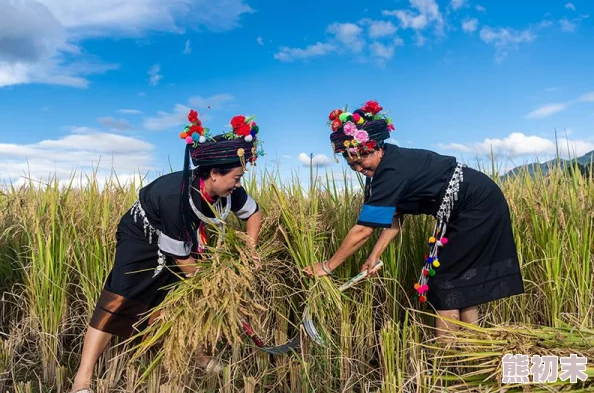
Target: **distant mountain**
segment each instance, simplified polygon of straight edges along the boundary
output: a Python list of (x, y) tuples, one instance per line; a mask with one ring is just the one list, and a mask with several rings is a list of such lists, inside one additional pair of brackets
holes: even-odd
[[(536, 173), (540, 172), (544, 175), (548, 174), (550, 169), (556, 164), (557, 160), (555, 159), (541, 163), (532, 163), (516, 167), (504, 174), (501, 178), (504, 179), (512, 177), (525, 170), (527, 170), (532, 177)], [(567, 170), (571, 170), (571, 165), (576, 161), (582, 172), (589, 170), (590, 165), (594, 165), (594, 150), (579, 157), (571, 160), (559, 159), (559, 165)]]

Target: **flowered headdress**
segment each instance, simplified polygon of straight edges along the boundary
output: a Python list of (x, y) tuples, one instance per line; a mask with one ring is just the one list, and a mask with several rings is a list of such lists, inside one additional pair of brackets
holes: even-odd
[(368, 101), (360, 108), (351, 113), (346, 106), (344, 110), (338, 109), (333, 110), (329, 116), (329, 125), (332, 130), (330, 138), (334, 154), (341, 153), (350, 157), (357, 156), (376, 150), (383, 145), (383, 141), (389, 138), (391, 132), (394, 128), (390, 118), (380, 112), (384, 109), (375, 101)]
[(186, 217), (187, 206), (189, 199), (190, 182), (192, 177), (192, 169), (190, 165), (190, 158), (194, 167), (231, 168), (242, 166), (247, 171), (247, 164), (256, 165), (257, 157), (264, 155), (261, 142), (258, 138), (259, 127), (254, 120), (254, 116), (247, 117), (240, 115), (233, 117), (230, 122), (231, 130), (215, 136), (211, 136), (210, 130), (204, 127), (195, 110), (190, 110), (188, 117), (189, 123), (180, 134), (180, 138), (185, 140), (186, 146), (184, 161), (181, 206), (182, 217), (186, 227), (186, 238), (196, 243), (196, 232)]
[[(210, 129), (203, 127), (196, 110), (191, 110), (188, 115), (188, 119), (191, 124), (186, 126), (180, 134), (180, 138), (184, 139), (187, 145), (186, 152), (186, 158), (191, 158), (194, 166), (232, 167), (242, 166), (246, 169), (246, 163), (255, 164), (258, 156), (264, 154), (259, 147), (260, 143), (257, 137), (259, 131), (259, 127), (254, 120), (255, 116), (247, 117), (240, 115), (233, 117), (230, 122), (231, 131), (215, 136), (210, 136)], [(184, 168), (189, 168), (189, 160), (184, 164)]]

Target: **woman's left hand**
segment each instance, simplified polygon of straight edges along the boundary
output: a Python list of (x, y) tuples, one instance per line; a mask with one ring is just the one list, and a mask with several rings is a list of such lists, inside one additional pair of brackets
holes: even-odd
[(379, 269), (375, 270), (374, 269), (376, 265), (379, 260), (380, 259), (372, 255), (370, 255), (363, 265), (362, 264), (360, 272), (367, 270), (369, 276), (371, 276), (377, 274), (378, 270)]
[(262, 266), (262, 260), (259, 254), (256, 250), (255, 246), (251, 249), (251, 253), (250, 258), (252, 263), (252, 267), (253, 272), (257, 273), (261, 270)]
[(307, 266), (307, 267), (303, 269), (304, 273), (311, 277), (313, 277), (313, 276), (315, 272), (315, 275), (320, 277), (329, 275), (324, 270), (322, 266), (322, 263), (316, 263), (312, 266)]

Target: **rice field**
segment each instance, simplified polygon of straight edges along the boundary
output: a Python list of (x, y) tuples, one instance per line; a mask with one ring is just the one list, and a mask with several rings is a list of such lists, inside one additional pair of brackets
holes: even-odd
[[(342, 293), (337, 287), (358, 273), (379, 232), (331, 278), (306, 278), (301, 272), (306, 265), (329, 258), (354, 223), (362, 202), (362, 193), (345, 178), (323, 177), (304, 189), (297, 179), (281, 181), (280, 174), (258, 171), (244, 183), (266, 214), (257, 255), (246, 254), (238, 220), (230, 222), (224, 246), (211, 251), (212, 260), (203, 264), (198, 275), (174, 288), (160, 308), (161, 316), (142, 333), (143, 342), (114, 341), (97, 364), (94, 385), (95, 392), (421, 392), (440, 391), (457, 392), (540, 391), (594, 391), (594, 179), (577, 171), (571, 175), (556, 167), (548, 175), (523, 173), (500, 183), (510, 205), (526, 290), (526, 294), (483, 306), (480, 327), (461, 325), (459, 330), (439, 341), (433, 337), (433, 311), (415, 301), (413, 286), (421, 268), (427, 237), (433, 224), (432, 217), (407, 217), (402, 233), (383, 254), (384, 265), (379, 274)], [(84, 187), (65, 186), (54, 179), (46, 183), (31, 181), (20, 187), (10, 187), (0, 194), (0, 392), (67, 392), (78, 364), (85, 328), (114, 258), (115, 232), (119, 219), (135, 200), (140, 183), (121, 184), (115, 175), (100, 188), (95, 174), (90, 174)], [(503, 384), (502, 356), (509, 354), (568, 356), (573, 353), (587, 358), (587, 381), (581, 382), (521, 383)], [(293, 353), (271, 356), (259, 351), (238, 324), (239, 315), (249, 318), (265, 343), (279, 345), (300, 334), (303, 344)], [(205, 376), (196, 366), (193, 354), (204, 345), (230, 364), (220, 376)], [(308, 339), (299, 323), (303, 306), (308, 305), (320, 331), (328, 340), (324, 347)], [(256, 262), (262, 266), (256, 273), (252, 268)]]

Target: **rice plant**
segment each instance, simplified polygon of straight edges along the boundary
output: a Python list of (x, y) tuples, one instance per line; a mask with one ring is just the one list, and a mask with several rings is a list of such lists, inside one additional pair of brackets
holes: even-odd
[[(422, 265), (425, 241), (433, 222), (432, 217), (407, 217), (402, 232), (382, 255), (384, 266), (378, 274), (341, 293), (338, 286), (359, 272), (378, 234), (330, 277), (308, 278), (303, 273), (304, 266), (329, 258), (355, 222), (362, 203), (362, 179), (348, 171), (339, 176), (323, 175), (304, 187), (297, 178), (283, 179), (277, 172), (250, 172), (244, 185), (259, 203), (265, 217), (257, 253), (246, 253), (239, 220), (230, 221), (224, 246), (211, 250), (209, 258), (200, 264), (200, 273), (174, 287), (159, 308), (159, 317), (136, 337), (142, 341), (116, 343), (101, 356), (95, 380), (95, 391), (180, 392), (211, 391), (234, 392), (390, 392), (471, 391), (475, 392), (522, 391), (527, 385), (505, 385), (502, 381), (502, 356), (507, 353), (565, 356), (572, 353), (588, 357), (586, 382), (528, 383), (531, 391), (585, 391), (594, 389), (594, 182), (590, 172), (572, 171), (557, 165), (546, 173), (522, 171), (507, 180), (497, 179), (509, 202), (527, 294), (482, 306), (480, 326), (459, 325), (461, 329), (438, 341), (433, 334), (434, 313), (414, 300), (412, 285)], [(44, 183), (30, 181), (19, 187), (5, 187), (0, 196), (0, 354), (0, 392), (66, 392), (77, 366), (85, 327), (114, 258), (116, 226), (122, 214), (131, 206), (142, 183), (120, 183), (115, 175), (101, 186), (92, 172), (81, 187), (51, 179)], [(267, 344), (280, 345), (300, 335), (301, 347), (285, 355), (271, 356), (259, 351), (241, 329), (240, 318), (247, 318)], [(229, 364), (219, 377), (205, 376), (197, 366), (195, 353), (204, 348)], [(326, 343), (320, 346), (308, 338), (299, 322), (306, 305)]]

